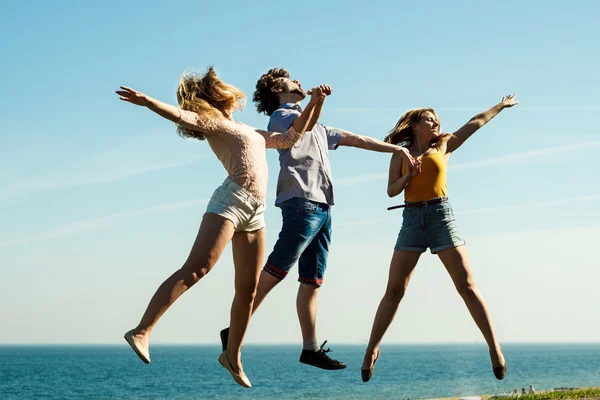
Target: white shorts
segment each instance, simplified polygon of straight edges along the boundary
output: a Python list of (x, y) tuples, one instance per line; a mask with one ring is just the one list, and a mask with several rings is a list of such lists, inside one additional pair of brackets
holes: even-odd
[(257, 200), (245, 189), (228, 178), (217, 188), (213, 194), (206, 209), (206, 213), (212, 213), (220, 215), (233, 222), (234, 226), (236, 232), (260, 230), (265, 227), (264, 214), (266, 207), (264, 203)]

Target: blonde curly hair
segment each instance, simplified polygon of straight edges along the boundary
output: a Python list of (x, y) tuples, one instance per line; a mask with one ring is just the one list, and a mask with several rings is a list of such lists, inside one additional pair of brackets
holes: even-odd
[[(181, 109), (194, 112), (216, 118), (225, 118), (229, 119), (234, 112), (239, 109), (241, 110), (245, 104), (246, 97), (244, 93), (234, 86), (223, 82), (217, 75), (213, 66), (210, 66), (202, 76), (196, 72), (187, 72), (182, 74), (177, 92), (177, 100)], [(207, 139), (202, 132), (192, 130), (182, 126), (178, 126), (177, 133), (184, 138), (195, 138), (201, 140)]]

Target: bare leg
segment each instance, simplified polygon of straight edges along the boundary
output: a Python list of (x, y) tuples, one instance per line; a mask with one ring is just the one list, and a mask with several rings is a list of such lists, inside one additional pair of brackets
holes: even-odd
[(232, 304), (230, 326), (227, 348), (227, 357), (235, 372), (242, 376), (241, 349), (243, 340), (252, 312), (255, 295), (264, 256), (265, 238), (265, 229), (253, 232), (236, 232), (232, 240), (235, 268), (235, 296)]
[(207, 212), (203, 218), (198, 234), (187, 260), (181, 268), (174, 273), (161, 284), (152, 298), (140, 322), (134, 331), (136, 341), (140, 342), (147, 349), (149, 337), (153, 328), (161, 317), (174, 302), (186, 291), (196, 283), (211, 270), (221, 255), (225, 247), (232, 237), (234, 230), (233, 223), (221, 216)]
[(378, 353), (379, 346), (384, 335), (393, 320), (398, 308), (399, 304), (405, 293), (409, 282), (421, 254), (417, 252), (401, 251), (394, 251), (390, 267), (386, 292), (379, 305), (374, 321), (369, 342), (363, 362), (362, 369), (366, 370), (370, 369)]
[[(318, 294), (320, 287), (316, 285), (304, 284), (300, 283), (296, 303), (298, 316), (302, 332), (303, 340), (309, 340), (316, 339), (316, 314)], [(254, 314), (262, 302), (274, 287), (283, 280), (263, 270), (261, 271), (252, 313)]]
[(296, 303), (298, 316), (303, 338), (303, 341), (316, 340), (316, 327), (317, 303), (320, 286), (308, 284), (300, 283)]
[(439, 257), (443, 263), (452, 279), (457, 290), (463, 299), (473, 319), (482, 333), (488, 345), (493, 366), (500, 367), (505, 365), (505, 360), (500, 346), (496, 338), (486, 303), (484, 299), (476, 285), (468, 260), (465, 246), (461, 246), (456, 248), (445, 250), (438, 253)]
[(263, 270), (262, 269), (260, 276), (258, 284), (252, 312), (254, 315), (254, 313), (269, 293), (277, 284), (281, 282), (281, 279)]

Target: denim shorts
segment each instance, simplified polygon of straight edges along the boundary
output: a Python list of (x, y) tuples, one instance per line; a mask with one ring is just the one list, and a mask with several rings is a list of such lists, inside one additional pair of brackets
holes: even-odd
[(263, 270), (280, 279), (284, 279), (298, 260), (299, 268), (299, 282), (318, 286), (322, 284), (325, 271), (331, 235), (331, 213), (329, 205), (297, 197), (283, 202), (280, 206), (282, 210), (283, 224), (277, 241), (272, 251)]
[(461, 246), (466, 243), (461, 237), (456, 226), (454, 214), (450, 202), (446, 201), (441, 203), (430, 205), (423, 207), (405, 207), (403, 213), (403, 221), (394, 250), (399, 250), (423, 253), (428, 247), (433, 255), (440, 251)]
[(212, 213), (220, 215), (233, 222), (234, 226), (236, 232), (247, 231), (254, 231), (259, 230), (265, 227), (264, 214), (266, 207), (264, 203), (256, 199), (246, 190), (228, 178), (217, 188), (213, 194), (206, 209), (206, 213)]

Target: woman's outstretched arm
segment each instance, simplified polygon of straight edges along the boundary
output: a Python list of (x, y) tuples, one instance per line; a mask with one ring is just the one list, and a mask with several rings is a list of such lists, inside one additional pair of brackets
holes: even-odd
[(178, 107), (162, 102), (147, 95), (125, 86), (121, 86), (121, 90), (116, 92), (119, 96), (121, 100), (140, 106), (147, 108), (164, 118), (193, 130), (201, 131), (207, 133), (215, 133), (222, 132), (227, 129), (226, 125), (228, 121), (225, 117), (220, 117), (216, 115), (205, 115), (190, 111), (183, 110)]
[(172, 121), (173, 122), (178, 122), (180, 118), (179, 108), (162, 102), (152, 98), (141, 92), (139, 92), (131, 88), (124, 86), (119, 87), (123, 90), (116, 91), (116, 92), (121, 100), (140, 106), (145, 107), (156, 113), (162, 117)]
[(505, 108), (509, 108), (519, 103), (515, 99), (515, 94), (503, 97), (501, 102), (488, 110), (478, 114), (472, 118), (458, 130), (454, 133), (452, 137), (448, 140), (446, 153), (451, 153), (457, 149), (473, 134), (479, 129), (486, 124), (500, 112)]

